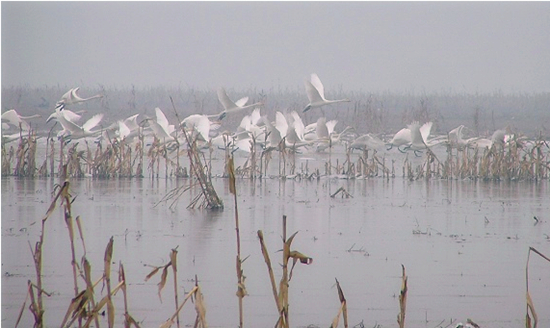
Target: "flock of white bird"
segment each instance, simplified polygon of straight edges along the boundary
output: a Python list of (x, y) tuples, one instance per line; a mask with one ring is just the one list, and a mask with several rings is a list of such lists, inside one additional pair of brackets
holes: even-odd
[[(146, 118), (138, 123), (138, 113), (104, 128), (98, 127), (105, 114), (96, 114), (81, 125), (78, 123), (82, 117), (79, 113), (71, 111), (66, 107), (104, 97), (100, 94), (85, 99), (78, 95), (79, 88), (73, 88), (64, 94), (56, 104), (55, 110), (45, 122), (57, 121), (62, 128), (57, 134), (57, 138), (67, 141), (89, 137), (110, 142), (129, 142), (139, 136), (155, 136), (160, 142), (169, 145), (177, 143), (186, 144), (186, 136), (181, 132), (185, 131), (189, 140), (197, 140), (202, 143), (202, 147), (213, 147), (223, 149), (229, 147), (234, 151), (250, 152), (252, 145), (260, 145), (265, 149), (277, 149), (284, 141), (285, 147), (293, 149), (305, 148), (321, 151), (346, 140), (345, 145), (350, 149), (380, 149), (386, 146), (388, 151), (394, 147), (402, 152), (413, 151), (417, 156), (419, 152), (440, 144), (445, 144), (457, 149), (490, 147), (495, 143), (503, 145), (508, 137), (503, 130), (497, 130), (490, 139), (476, 137), (465, 139), (463, 132), (466, 127), (462, 125), (452, 130), (445, 136), (431, 137), (432, 121), (422, 125), (414, 122), (397, 132), (387, 144), (375, 135), (365, 134), (351, 139), (353, 128), (347, 127), (339, 133), (334, 130), (338, 122), (334, 120), (327, 121), (325, 117), (319, 117), (316, 122), (306, 126), (296, 111), (285, 114), (277, 110), (274, 122), (261, 114), (260, 102), (247, 105), (249, 98), (244, 97), (234, 102), (229, 97), (224, 89), (220, 88), (217, 93), (219, 101), (224, 108), (222, 112), (213, 115), (193, 114), (183, 119), (178, 125), (170, 124), (162, 110), (156, 107), (154, 118)], [(10, 142), (27, 133), (32, 128), (27, 121), (41, 116), (37, 115), (25, 117), (20, 115), (13, 109), (2, 114), (2, 142)], [(350, 102), (350, 99), (327, 100), (324, 95), (324, 88), (317, 74), (311, 74), (311, 78), (305, 81), (305, 88), (309, 102), (302, 112), (334, 103)], [(226, 116), (235, 114), (250, 108), (254, 108), (250, 114), (244, 116), (235, 132), (219, 132), (221, 122)], [(10, 128), (10, 124), (18, 129), (18, 133), (4, 134)]]

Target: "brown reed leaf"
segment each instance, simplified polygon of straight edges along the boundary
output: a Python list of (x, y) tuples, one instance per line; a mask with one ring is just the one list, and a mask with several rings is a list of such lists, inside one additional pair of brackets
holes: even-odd
[[(69, 326), (78, 318), (82, 317), (82, 315), (86, 310), (86, 305), (89, 299), (89, 290), (83, 290), (79, 293), (72, 299), (62, 322), (61, 327)], [(70, 317), (72, 319), (68, 324), (67, 321)]]
[(197, 319), (195, 325), (195, 327), (202, 327), (206, 328), (207, 327), (206, 318), (206, 308), (204, 303), (204, 299), (203, 295), (199, 286), (197, 284), (197, 290), (195, 293), (195, 309), (197, 313)]
[(289, 254), (289, 258), (293, 258), (293, 263), (289, 274), (289, 278), (288, 281), (290, 281), (292, 277), (294, 267), (298, 261), (298, 260), (303, 264), (304, 264), (308, 265), (312, 263), (313, 259), (297, 251), (291, 251)]
[(164, 267), (162, 266), (160, 267), (154, 267), (154, 269), (145, 277), (145, 281), (147, 281), (153, 276), (162, 268)]
[(168, 268), (170, 264), (169, 262), (169, 264), (165, 266), (162, 273), (160, 282), (156, 285), (158, 285), (158, 293), (161, 304), (162, 303), (162, 299), (161, 294), (162, 290), (164, 287), (165, 286), (168, 272)]
[(108, 302), (111, 297), (121, 288), (124, 283), (125, 282), (120, 282), (110, 293), (102, 298), (96, 305), (92, 310), (84, 326), (82, 327), (87, 328), (90, 326), (90, 325), (93, 319), (96, 318), (100, 311)]
[(78, 232), (79, 230), (79, 235), (81, 239), (84, 255), (86, 254), (86, 249), (84, 240), (83, 231), (81, 224), (80, 216), (77, 216), (75, 220), (77, 224)]
[(335, 277), (340, 303), (341, 301), (341, 305), (338, 312), (331, 325), (331, 328), (335, 328), (338, 326), (340, 317), (343, 313), (344, 321), (344, 327), (346, 328), (348, 327), (347, 308), (347, 303), (340, 285), (337, 279)]
[(28, 288), (25, 300), (23, 303), (19, 313), (16, 321), (15, 328), (17, 328), (22, 317), (26, 304), (27, 301), (31, 292), (32, 292), (32, 287), (31, 282), (32, 281), (28, 280)]

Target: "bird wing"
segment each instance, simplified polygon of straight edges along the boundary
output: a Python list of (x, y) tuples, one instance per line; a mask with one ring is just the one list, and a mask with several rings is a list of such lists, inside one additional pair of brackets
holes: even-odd
[(204, 139), (204, 140), (208, 141), (209, 140), (210, 122), (208, 118), (204, 116), (200, 116), (202, 117), (196, 122), (195, 123), (195, 129), (201, 134)]
[(305, 127), (303, 122), (299, 115), (296, 111), (292, 111), (291, 114), (294, 120), (294, 124), (293, 124), (297, 137), (301, 140), (303, 140), (305, 132)]
[[(433, 123), (434, 122), (428, 122), (419, 127), (419, 128), (422, 138), (425, 141), (427, 141), (430, 134)], [(417, 124), (418, 124), (418, 122), (414, 122)]]
[(220, 102), (226, 111), (234, 108), (237, 105), (232, 101), (231, 101), (226, 92), (224, 88), (222, 87), (223, 88), (219, 88), (217, 92), (218, 96), (218, 98)]
[(64, 114), (64, 117), (68, 120), (72, 122), (76, 122), (80, 120), (81, 116), (81, 115), (75, 113), (69, 110), (65, 110), (67, 109), (63, 110)]
[(406, 128), (403, 128), (395, 134), (390, 143), (396, 146), (400, 146), (406, 144), (408, 144), (412, 142), (412, 138), (410, 129)]
[(324, 88), (322, 83), (316, 73), (312, 73), (314, 74), (311, 74), (311, 83), (318, 92), (322, 99), (323, 98), (324, 100)]
[(253, 111), (250, 115), (250, 120), (251, 124), (256, 125), (257, 125), (260, 120), (261, 120), (260, 109), (261, 108), (257, 108), (253, 110)]
[(95, 115), (86, 122), (83, 124), (82, 129), (85, 131), (89, 131), (96, 126), (97, 126), (102, 119), (104, 115), (104, 114), (100, 113), (102, 114), (97, 114)]
[(79, 126), (65, 117), (65, 112), (64, 110), (62, 111), (56, 111), (57, 117), (58, 122), (62, 125), (63, 129), (68, 131), (71, 133), (75, 133), (82, 130), (82, 127)]
[(77, 93), (79, 89), (79, 87), (72, 89), (71, 92), (71, 100), (74, 101), (83, 101), (84, 99), (80, 97)]
[(269, 144), (272, 146), (276, 146), (280, 142), (282, 138), (280, 133), (264, 115), (262, 118), (267, 129), (269, 134), (268, 136)]
[(240, 99), (235, 102), (235, 105), (238, 107), (242, 107), (248, 102), (249, 98), (250, 97), (244, 97)]
[(326, 123), (326, 119), (325, 117), (321, 117), (317, 120), (316, 129), (316, 134), (318, 139), (327, 139), (329, 138), (329, 134), (328, 129)]
[(319, 92), (311, 82), (306, 80), (305, 83), (306, 92), (311, 105), (312, 104), (317, 102), (321, 102), (323, 101), (323, 97), (321, 96)]
[(130, 133), (131, 132), (128, 126), (121, 120), (119, 122), (118, 120), (119, 131), (119, 135), (120, 139), (125, 139)]
[[(74, 88), (73, 88), (69, 90), (62, 96), (60, 101), (63, 102), (67, 103), (71, 103), (72, 95), (72, 91), (73, 93)], [(78, 89), (77, 87), (76, 89)]]
[(7, 122), (15, 126), (19, 126), (20, 125), (18, 124), (23, 122), (20, 118), (16, 111), (13, 109), (11, 109), (2, 114), (1, 117), (2, 121)]
[(161, 126), (162, 126), (165, 131), (168, 132), (169, 123), (165, 115), (161, 109), (157, 107), (156, 109), (155, 107), (156, 117), (157, 123)]
[(281, 112), (277, 111), (276, 114), (275, 127), (279, 132), (282, 138), (286, 136), (288, 129), (288, 125), (287, 121), (285, 117)]
[(412, 124), (408, 125), (408, 129), (410, 130), (411, 136), (411, 140), (412, 144), (417, 144), (417, 145), (421, 144), (425, 144), (422, 134), (420, 130), (420, 126), (418, 122), (413, 122)]
[(328, 131), (329, 136), (332, 132), (334, 132), (335, 127), (338, 122), (337, 120), (332, 120), (327, 122), (326, 121), (326, 126), (328, 130)]
[(243, 117), (239, 126), (242, 130), (240, 131), (248, 131), (249, 128), (251, 124), (250, 117), (247, 115)]
[(129, 129), (131, 131), (135, 130), (139, 128), (139, 126), (137, 123), (137, 118), (139, 115), (140, 114), (136, 114), (134, 115), (129, 117), (124, 120), (124, 123)]

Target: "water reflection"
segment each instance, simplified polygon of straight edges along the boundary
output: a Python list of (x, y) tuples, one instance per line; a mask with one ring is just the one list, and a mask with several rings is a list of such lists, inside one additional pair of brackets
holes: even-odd
[[(545, 254), (550, 254), (550, 227), (547, 223), (550, 210), (549, 183), (450, 181), (411, 181), (396, 178), (356, 180), (323, 179), (310, 181), (237, 179), (238, 204), (243, 258), (249, 256), (244, 265), (249, 297), (245, 298), (246, 321), (251, 326), (265, 326), (266, 322), (275, 322), (277, 316), (265, 265), (256, 235), (257, 230), (263, 230), (276, 272), (280, 273), (282, 215), (288, 215), (288, 233), (299, 232), (293, 244), (294, 248), (314, 258), (312, 266), (296, 266), (290, 288), (292, 326), (323, 325), (331, 321), (337, 310), (338, 302), (333, 286), (335, 276), (340, 282), (348, 299), (350, 323), (394, 325), (398, 307), (395, 295), (400, 287), (401, 264), (406, 265), (410, 284), (407, 322), (414, 327), (433, 327), (435, 321), (451, 318), (471, 318), (484, 326), (515, 327), (521, 324), (524, 317), (525, 262), (528, 246), (535, 246)], [(208, 321), (213, 326), (227, 326), (237, 322), (235, 262), (236, 248), (234, 200), (229, 191), (227, 179), (213, 179), (214, 186), (225, 205), (224, 211), (187, 210), (187, 206), (201, 190), (196, 187), (190, 188), (173, 207), (160, 200), (173, 188), (190, 186), (187, 180), (142, 179), (97, 181), (84, 179), (72, 181), (73, 214), (81, 216), (89, 261), (93, 264), (95, 276), (101, 274), (104, 249), (109, 237), (114, 236), (116, 261), (124, 262), (132, 298), (133, 315), (147, 326), (159, 325), (171, 312), (171, 307), (156, 301), (157, 281), (142, 281), (151, 268), (143, 265), (161, 265), (167, 263), (170, 250), (177, 247), (182, 289), (190, 290), (195, 273), (199, 276), (208, 305)], [(35, 279), (27, 244), (36, 242), (39, 234), (39, 221), (49, 205), (54, 187), (53, 180), (2, 178), (2, 262), (4, 274), (2, 278), (2, 324), (12, 326), (25, 296), (27, 279)], [(48, 320), (55, 326), (57, 317), (62, 316), (73, 291), (64, 287), (72, 278), (67, 230), (59, 209), (47, 222), (44, 269), (47, 285), (59, 294), (48, 300)], [(533, 273), (539, 287), (533, 294), (542, 326), (550, 326), (550, 301), (541, 291), (550, 288), (548, 266), (534, 262)], [(329, 196), (344, 187), (353, 197)], [(27, 326), (33, 324), (28, 313), (23, 317)], [(539, 217), (543, 223), (534, 225), (533, 215)]]

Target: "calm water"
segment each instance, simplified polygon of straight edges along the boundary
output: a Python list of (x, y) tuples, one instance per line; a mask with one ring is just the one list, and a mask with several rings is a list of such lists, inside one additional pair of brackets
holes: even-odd
[[(277, 316), (266, 267), (256, 233), (263, 230), (278, 281), (280, 277), (282, 216), (288, 215), (288, 234), (299, 231), (292, 247), (314, 258), (312, 265), (296, 265), (290, 285), (290, 322), (292, 327), (328, 326), (338, 311), (339, 302), (334, 278), (338, 279), (347, 299), (350, 327), (363, 321), (365, 327), (395, 327), (399, 308), (397, 296), (401, 286), (401, 264), (405, 265), (409, 279), (406, 325), (412, 327), (448, 326), (451, 319), (465, 322), (468, 317), (483, 327), (524, 327), (525, 307), (525, 266), (529, 245), (550, 256), (550, 186), (548, 182), (530, 182), (410, 181), (398, 178), (388, 180), (376, 178), (364, 180), (322, 179), (318, 181), (237, 180), (242, 256), (250, 256), (243, 265), (249, 295), (244, 300), (245, 325), (249, 327), (274, 326)], [(185, 209), (197, 190), (184, 194), (173, 211), (164, 202), (154, 207), (169, 190), (187, 181), (116, 180), (98, 181), (86, 180), (72, 181), (73, 214), (82, 218), (87, 254), (95, 280), (102, 275), (104, 249), (110, 237), (114, 235), (114, 272), (123, 262), (128, 282), (130, 314), (145, 327), (157, 327), (174, 312), (172, 271), (160, 301), (157, 294), (158, 275), (145, 283), (144, 278), (152, 269), (146, 266), (167, 264), (171, 248), (178, 247), (180, 299), (194, 285), (193, 278), (197, 275), (205, 296), (208, 324), (212, 327), (235, 327), (239, 323), (235, 266), (236, 244), (233, 198), (229, 193), (226, 179), (214, 179), (214, 186), (224, 201), (226, 210), (215, 212)], [(29, 246), (38, 240), (41, 219), (49, 206), (54, 182), (50, 180), (25, 180), (2, 178), (2, 326), (13, 327), (26, 294), (28, 280), (36, 280)], [(46, 223), (44, 251), (43, 286), (52, 296), (45, 299), (47, 327), (58, 327), (74, 294), (68, 233), (61, 210), (57, 209)], [(530, 265), (530, 289), (542, 327), (550, 327), (550, 264), (533, 255)], [(182, 316), (183, 324), (193, 324), (195, 314), (189, 303)], [(122, 293), (115, 296), (118, 326), (122, 325)], [(354, 198), (329, 198), (340, 187), (344, 187)], [(32, 326), (32, 315), (26, 309), (21, 327)], [(84, 253), (77, 238), (77, 257)], [(542, 222), (535, 225), (534, 215)]]

